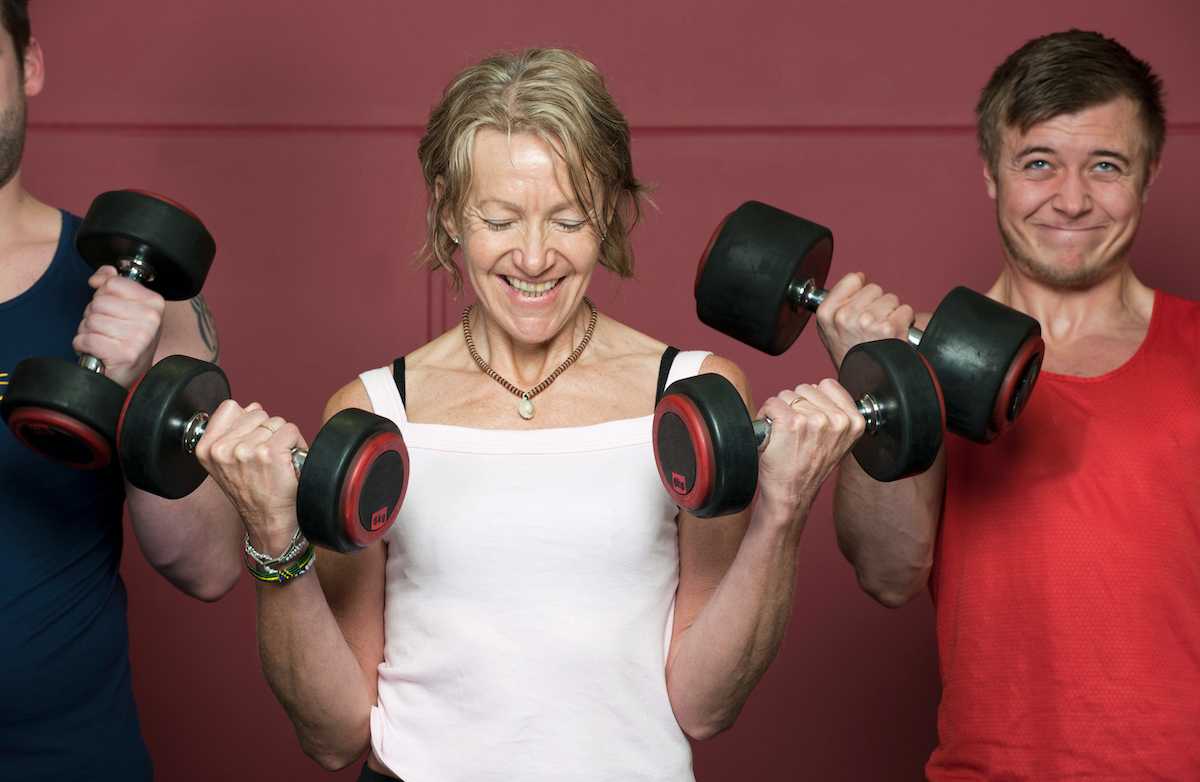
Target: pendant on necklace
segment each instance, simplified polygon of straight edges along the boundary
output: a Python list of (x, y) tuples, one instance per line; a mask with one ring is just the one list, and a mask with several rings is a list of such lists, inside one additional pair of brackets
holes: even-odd
[(534, 416), (534, 408), (531, 400), (528, 394), (523, 394), (521, 400), (518, 405), (518, 411), (521, 417), (526, 420), (531, 420)]

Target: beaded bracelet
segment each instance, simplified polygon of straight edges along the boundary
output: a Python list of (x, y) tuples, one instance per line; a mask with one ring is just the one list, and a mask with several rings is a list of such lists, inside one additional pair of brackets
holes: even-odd
[(283, 554), (273, 558), (259, 552), (251, 545), (248, 532), (245, 536), (244, 545), (246, 555), (269, 571), (274, 567), (290, 561), (299, 556), (308, 542), (299, 528)]
[(267, 566), (263, 566), (267, 572), (261, 572), (252, 566), (248, 555), (245, 559), (247, 567), (253, 576), (260, 581), (267, 582), (283, 583), (306, 573), (315, 561), (315, 547), (310, 543), (302, 558), (287, 568), (275, 570)]

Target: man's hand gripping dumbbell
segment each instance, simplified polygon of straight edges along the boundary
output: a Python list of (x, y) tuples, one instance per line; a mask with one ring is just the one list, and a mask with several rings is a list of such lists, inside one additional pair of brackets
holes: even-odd
[(822, 290), (832, 257), (833, 239), (829, 229), (753, 200), (742, 205), (719, 225), (701, 259), (694, 288), (701, 321), (755, 348), (777, 356), (793, 343), (812, 312), (816, 312), (822, 337), (837, 367), (848, 349), (859, 342), (890, 337), (907, 338), (928, 361), (940, 383), (945, 399), (947, 429), (975, 442), (989, 442), (1012, 425), (1028, 401), (1040, 369), (1044, 346), (1037, 320), (968, 289), (956, 288), (943, 300), (922, 332), (914, 327), (912, 310), (875, 286), (865, 286), (859, 275), (849, 275), (830, 291)]

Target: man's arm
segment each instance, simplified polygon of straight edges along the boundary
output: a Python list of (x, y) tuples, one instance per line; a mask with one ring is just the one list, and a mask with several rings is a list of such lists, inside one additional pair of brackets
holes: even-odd
[[(137, 283), (117, 276), (113, 267), (103, 267), (88, 281), (98, 291), (87, 308), (73, 345), (76, 350), (95, 356), (105, 362), (105, 374), (128, 389), (156, 361), (168, 355), (181, 354), (213, 362), (220, 350), (212, 315), (202, 297), (182, 302), (164, 302), (160, 296)], [(125, 482), (132, 526), (140, 547), (151, 565), (179, 589), (202, 600), (216, 600), (231, 589), (241, 574), (241, 521), (226, 497), (209, 477), (195, 492), (183, 499), (167, 500), (142, 491)]]
[[(125, 482), (132, 525), (140, 547), (150, 564), (179, 589), (202, 600), (216, 600), (233, 588), (242, 572), (241, 558), (243, 526), (231, 503), (210, 476), (195, 492), (180, 500), (166, 500), (138, 489)], [(213, 316), (201, 294), (188, 301), (166, 302), (160, 339), (152, 364), (169, 355), (186, 355), (216, 363), (219, 356), (219, 342)]]
[(932, 563), (945, 477), (945, 451), (944, 446), (932, 467), (923, 474), (895, 482), (881, 483), (869, 477), (854, 459), (843, 460), (836, 484), (833, 513), (839, 548), (854, 567), (860, 587), (882, 604), (894, 608), (903, 605), (921, 593), (927, 582)]
[[(884, 484), (869, 477), (853, 458), (842, 461), (834, 497), (834, 522), (840, 549), (855, 568), (860, 587), (881, 603), (893, 608), (904, 604), (924, 590), (931, 567), (945, 481), (945, 451), (944, 446), (933, 466), (922, 475)], [(877, 285), (868, 285), (863, 274), (849, 274), (833, 286), (815, 314), (820, 336), (837, 368), (848, 349), (862, 342), (891, 338), (906, 339), (909, 326), (927, 324), (928, 316), (917, 318), (909, 307), (900, 304), (896, 296), (884, 293)]]

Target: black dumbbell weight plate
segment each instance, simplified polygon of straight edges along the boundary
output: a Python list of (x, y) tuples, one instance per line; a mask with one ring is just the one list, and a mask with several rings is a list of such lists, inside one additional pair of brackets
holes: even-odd
[(700, 519), (740, 512), (748, 506), (757, 488), (758, 452), (752, 424), (741, 396), (733, 385), (720, 374), (704, 374), (676, 381), (669, 386), (655, 409), (652, 438), (655, 457), (664, 486), (677, 505)]
[(0, 413), (18, 440), (34, 451), (57, 462), (78, 468), (95, 469), (107, 465), (111, 460), (116, 439), (116, 424), (127, 393), (121, 385), (103, 375), (83, 368), (76, 363), (52, 357), (34, 357), (21, 360), (14, 369), (0, 405)]
[(823, 287), (829, 270), (833, 247), (832, 233), (826, 228), (762, 203), (749, 201), (729, 215), (714, 234), (700, 262), (694, 289), (698, 316), (702, 322), (742, 342), (772, 355), (778, 355), (790, 347), (806, 324), (810, 314), (808, 309), (794, 307), (788, 292), (810, 277), (817, 287)]
[(865, 433), (851, 452), (867, 474), (878, 481), (893, 481), (923, 472), (933, 464), (941, 445), (945, 422), (944, 404), (937, 380), (926, 361), (913, 347), (903, 340), (882, 340), (858, 345), (848, 351), (841, 365), (838, 381), (855, 400), (868, 393), (880, 411), (879, 423), (874, 433)]
[(918, 348), (934, 369), (946, 399), (947, 430), (971, 440), (986, 444), (1012, 425), (1028, 400), (1039, 373), (1044, 347), (1039, 324), (1035, 319), (964, 287), (957, 287), (943, 300), (932, 317)]
[(215, 255), (215, 243), (208, 231), (197, 217), (185, 208), (161, 196), (133, 190), (104, 192), (94, 199), (76, 235), (75, 242), (82, 257), (94, 268), (106, 265), (120, 266), (123, 260), (141, 255), (154, 268), (154, 279), (142, 283), (168, 300), (186, 300), (199, 293)]
[(409, 469), (408, 453), (401, 434), (392, 421), (362, 410), (345, 409), (332, 416), (319, 431), (301, 468), (297, 498), (297, 515), (303, 534), (314, 544), (343, 553), (356, 553), (383, 537), (394, 521), (406, 493)]
[(216, 365), (189, 357), (176, 355), (165, 358), (152, 367), (132, 388), (121, 413), (117, 439), (122, 469), (131, 484), (145, 491), (170, 499), (177, 499), (188, 495), (202, 483), (208, 474), (184, 445), (189, 423), (199, 412), (211, 415), (222, 402), (230, 398), (230, 387), (224, 372)]

